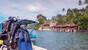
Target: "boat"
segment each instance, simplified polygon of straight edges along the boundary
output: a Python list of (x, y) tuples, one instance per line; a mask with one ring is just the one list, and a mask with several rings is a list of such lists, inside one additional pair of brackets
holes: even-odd
[(47, 50), (47, 49), (37, 46), (33, 45), (32, 44), (33, 50)]
[[(3, 48), (3, 47), (0, 47), (0, 50), (3, 50), (3, 49), (10, 49), (10, 50), (46, 50), (46, 49), (37, 46), (34, 46), (34, 45), (33, 46), (31, 40), (33, 40), (37, 38), (37, 34), (34, 34), (32, 33), (33, 32), (33, 30), (31, 32), (28, 33), (28, 31), (26, 32), (24, 29), (21, 29), (22, 28), (18, 29), (19, 31), (21, 31), (21, 32), (17, 32), (17, 34), (19, 34), (18, 36), (18, 40), (16, 41), (16, 39), (15, 39), (17, 36), (16, 37), (13, 37), (13, 33), (9, 40), (7, 39), (7, 41), (9, 41), (8, 43), (4, 44), (7, 47)], [(19, 21), (21, 22), (21, 25), (24, 25), (24, 22), (21, 21), (24, 21), (24, 20)], [(31, 23), (36, 23), (34, 21), (32, 22), (32, 21), (29, 21), (31, 25)], [(0, 36), (4, 35), (4, 34), (0, 34)], [(5, 36), (9, 36), (7, 34)], [(29, 36), (29, 33), (30, 33), (30, 36)], [(13, 41), (14, 38), (15, 40)], [(21, 36), (20, 38), (19, 36)], [(32, 37), (30, 38), (30, 36)], [(12, 42), (10, 43), (10, 41)], [(28, 23), (25, 23), (28, 24)], [(22, 33), (20, 34), (20, 33)], [(22, 37), (24, 37), (22, 38)], [(16, 47), (14, 48), (14, 47)], [(23, 27), (24, 28), (24, 27)], [(26, 29), (27, 30), (27, 29)], [(21, 36), (22, 35), (22, 36)], [(13, 38), (12, 37), (13, 37)], [(10, 40), (11, 39), (11, 40)], [(5, 42), (5, 41), (4, 41)], [(8, 44), (9, 44), (9, 45)], [(3, 45), (2, 45), (3, 46)], [(3, 48), (3, 49), (2, 49)]]

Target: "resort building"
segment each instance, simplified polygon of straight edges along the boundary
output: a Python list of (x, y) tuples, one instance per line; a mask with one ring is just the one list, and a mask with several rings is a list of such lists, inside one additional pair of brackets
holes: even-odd
[(79, 30), (79, 26), (74, 24), (67, 24), (65, 25), (56, 25), (51, 27), (52, 30), (62, 32), (77, 32)]
[(56, 24), (51, 24), (45, 23), (47, 24), (43, 24), (41, 28), (41, 30), (53, 31), (64, 32), (75, 32), (79, 31), (79, 26), (74, 24), (68, 24), (62, 25), (58, 24), (54, 25)]
[(41, 30), (50, 31), (51, 30), (50, 25), (51, 24), (45, 23), (47, 24), (43, 24), (41, 28), (43, 29)]

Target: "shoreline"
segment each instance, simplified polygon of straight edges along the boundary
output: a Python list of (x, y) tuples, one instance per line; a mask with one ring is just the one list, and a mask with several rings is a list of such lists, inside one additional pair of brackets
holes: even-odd
[[(88, 32), (88, 30), (78, 30), (80, 31), (75, 31), (78, 32)], [(52, 32), (49, 30), (35, 30), (38, 31), (47, 31)], [(59, 32), (61, 31), (56, 31), (52, 30), (55, 32)], [(63, 32), (64, 32), (64, 31), (63, 30)]]

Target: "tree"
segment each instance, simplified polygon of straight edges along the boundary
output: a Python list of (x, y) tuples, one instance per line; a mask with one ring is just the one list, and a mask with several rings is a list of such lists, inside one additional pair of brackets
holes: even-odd
[(73, 10), (69, 9), (67, 11), (67, 15), (66, 13), (67, 16), (73, 12), (71, 11)]
[(47, 21), (46, 17), (40, 14), (37, 16), (37, 19), (41, 25), (42, 24), (45, 23)]
[(88, 0), (85, 0), (85, 4), (88, 4)]
[(65, 11), (65, 8), (63, 8), (62, 11)]
[(83, 1), (79, 0), (78, 5), (82, 5), (82, 2)]
[(76, 11), (69, 9), (67, 11), (66, 23), (73, 23), (74, 19), (76, 15), (74, 12)]
[(58, 17), (57, 22), (59, 24), (64, 24), (64, 20), (62, 19), (65, 17)]
[(57, 23), (58, 24), (64, 24), (65, 22), (65, 17), (59, 14), (56, 16), (52, 17), (52, 21)]
[(38, 30), (41, 26), (43, 24), (46, 22), (47, 22), (47, 21), (46, 17), (41, 14), (39, 14), (38, 16), (37, 14), (37, 19), (39, 23), (35, 26), (35, 29)]
[(88, 12), (88, 6), (87, 4), (86, 9)]
[(86, 30), (88, 29), (88, 16), (82, 16), (79, 21), (80, 22), (79, 26), (80, 24), (81, 29)]

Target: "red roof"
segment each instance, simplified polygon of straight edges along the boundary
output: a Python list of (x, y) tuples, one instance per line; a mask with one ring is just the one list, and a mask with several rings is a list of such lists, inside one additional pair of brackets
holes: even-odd
[(56, 28), (60, 28), (64, 27), (62, 28), (69, 27), (76, 27), (79, 26), (74, 24), (73, 26), (73, 24), (71, 25), (72, 24), (68, 24), (64, 25), (59, 25), (51, 26)]
[(51, 26), (48, 24), (43, 24), (43, 26)]

